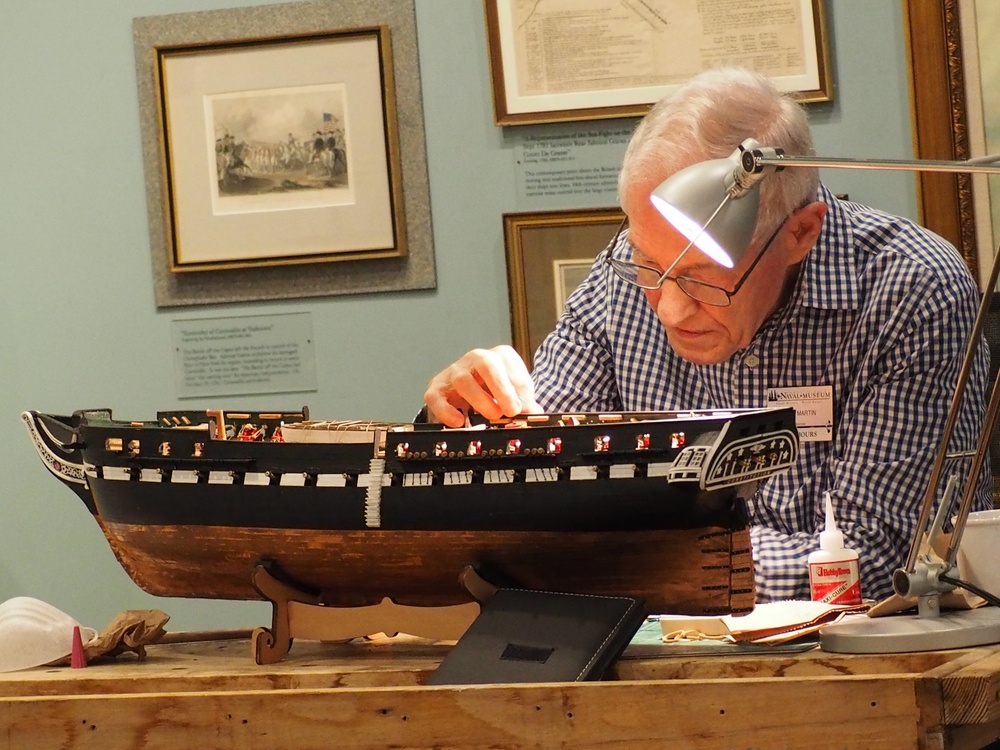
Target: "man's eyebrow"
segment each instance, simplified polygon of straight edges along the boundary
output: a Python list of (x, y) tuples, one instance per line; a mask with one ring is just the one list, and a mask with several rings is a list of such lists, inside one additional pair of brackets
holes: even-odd
[(664, 269), (660, 267), (660, 265), (640, 250), (640, 249), (633, 247), (633, 254), (632, 259), (635, 263), (655, 269), (657, 272), (662, 273)]
[[(687, 275), (692, 271), (696, 272), (713, 269), (719, 266), (706, 257), (696, 248), (692, 247), (685, 257), (685, 261), (695, 258), (700, 254), (703, 260), (684, 264), (684, 269), (680, 275)], [(630, 242), (633, 249), (633, 260), (643, 265), (647, 265), (656, 268), (662, 272), (664, 270), (659, 263), (655, 261), (640, 248)]]

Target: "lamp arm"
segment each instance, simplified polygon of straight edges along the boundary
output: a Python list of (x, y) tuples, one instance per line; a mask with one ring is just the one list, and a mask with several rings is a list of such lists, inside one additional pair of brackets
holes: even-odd
[[(975, 493), (977, 480), (989, 448), (991, 436), (995, 428), (1000, 410), (1000, 377), (993, 384), (982, 431), (979, 436), (969, 471), (967, 483), (963, 493), (955, 523), (944, 558), (947, 567), (950, 568), (956, 564), (957, 553), (972, 505)], [(983, 298), (988, 302), (987, 297), (992, 298), (992, 286), (990, 292)], [(998, 247), (998, 258), (1000, 258), (1000, 247)]]
[[(956, 425), (966, 387), (977, 353), (992, 301), (1000, 267), (1000, 247), (999, 245), (991, 267), (989, 278), (972, 329), (949, 409), (940, 445), (931, 472), (905, 567), (896, 574), (911, 575), (915, 569), (945, 463), (948, 457), (950, 441)], [(969, 473), (947, 558), (953, 558), (964, 529), (971, 506), (975, 483), (984, 460), (991, 430), (996, 418), (998, 394), (995, 383), (988, 410), (987, 422), (980, 433), (972, 468)]]
[[(985, 323), (989, 313), (1000, 268), (1000, 246), (998, 246), (991, 268), (989, 280), (976, 316), (950, 406), (942, 438), (927, 485), (913, 539), (905, 567), (895, 571), (892, 580), (894, 591), (903, 597), (927, 594), (927, 566), (938, 569), (943, 576), (954, 566), (958, 549), (971, 508), (979, 475), (1000, 408), (1000, 374), (994, 382), (983, 427), (980, 433), (948, 547), (941, 564), (921, 559), (922, 543), (945, 462), (949, 454), (948, 448), (957, 420), (969, 376), (975, 360)], [(939, 579), (935, 574), (932, 587), (941, 593), (954, 587), (945, 581), (943, 586), (939, 585)], [(944, 502), (950, 501), (951, 493), (947, 493)], [(943, 506), (937, 515), (943, 516)]]
[(888, 160), (814, 157), (812, 156), (788, 156), (780, 153), (772, 155), (759, 148), (748, 152), (752, 156), (754, 170), (766, 167), (826, 167), (833, 168), (939, 172), (1000, 174), (1000, 154), (996, 154), (962, 161), (954, 160), (936, 160), (910, 159)]
[[(958, 549), (971, 508), (975, 491), (976, 481), (982, 468), (1000, 412), (1000, 371), (991, 385), (992, 389), (985, 416), (983, 428), (980, 433), (957, 515), (955, 525), (944, 560), (950, 565), (955, 563)], [(995, 291), (997, 279), (1000, 274), (1000, 245), (998, 245), (993, 261), (987, 287), (982, 299), (973, 330), (972, 338), (960, 376), (960, 383), (964, 373), (966, 382), (969, 374), (965, 369), (965, 365), (971, 366), (971, 355), (978, 342), (990, 310)]]

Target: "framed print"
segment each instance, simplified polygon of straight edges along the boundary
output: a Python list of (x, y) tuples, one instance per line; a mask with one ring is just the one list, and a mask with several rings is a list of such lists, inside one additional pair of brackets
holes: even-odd
[[(172, 271), (183, 272), (304, 260), (333, 260), (406, 255), (392, 81), (383, 72), (391, 68), (390, 37), (385, 27), (264, 40), (242, 41), (202, 47), (160, 48), (157, 53), (163, 128)], [(338, 71), (333, 83), (327, 71)]]
[(610, 0), (484, 0), (496, 125), (510, 125), (641, 116), (658, 100), (701, 71), (722, 65), (745, 65), (769, 75), (781, 90), (797, 93), (804, 102), (825, 101), (833, 98), (823, 0), (769, 0), (759, 14), (745, 3), (705, 3), (698, 0), (649, 0), (639, 3)]
[[(431, 288), (435, 283), (429, 223), (429, 206), (413, 10), (391, 0), (354, 0), (346, 3), (308, 2), (133, 19), (156, 296), (160, 306)], [(408, 122), (404, 133), (396, 123)]]
[[(914, 147), (915, 157), (926, 159), (964, 160), (973, 156), (970, 143), (970, 116), (966, 91), (966, 66), (963, 51), (963, 33), (959, 0), (904, 0), (905, 21), (910, 68)], [(992, 252), (987, 244), (979, 248), (977, 224), (988, 220), (984, 212), (977, 212), (971, 174), (917, 173), (918, 201), (922, 224), (957, 246), (973, 273), (982, 281), (981, 269), (988, 269)]]
[(547, 334), (553, 330), (568, 296), (586, 278), (597, 254), (604, 250), (625, 215), (616, 207), (607, 208), (514, 213), (503, 214), (503, 219), (513, 346), (528, 366), (532, 366), (534, 352)]

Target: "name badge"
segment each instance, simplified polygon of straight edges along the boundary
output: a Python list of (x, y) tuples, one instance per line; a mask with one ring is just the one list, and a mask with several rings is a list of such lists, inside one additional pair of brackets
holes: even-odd
[(769, 388), (767, 392), (767, 407), (793, 407), (796, 414), (796, 424), (800, 442), (832, 441), (833, 419), (832, 386), (811, 386), (809, 387)]

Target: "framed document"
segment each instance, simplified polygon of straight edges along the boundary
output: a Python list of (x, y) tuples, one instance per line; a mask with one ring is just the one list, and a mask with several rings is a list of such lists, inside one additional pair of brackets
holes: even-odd
[(639, 3), (616, 0), (484, 0), (496, 125), (507, 125), (641, 116), (660, 98), (701, 71), (722, 65), (742, 65), (768, 74), (782, 91), (796, 92), (804, 102), (825, 101), (833, 98), (823, 0), (752, 0), (708, 3), (698, 0), (645, 0)]
[(513, 213), (503, 215), (513, 347), (530, 368), (533, 362), (533, 354), (546, 335), (553, 330), (568, 297), (587, 276), (597, 255), (606, 247), (625, 214), (616, 207), (609, 208)]

